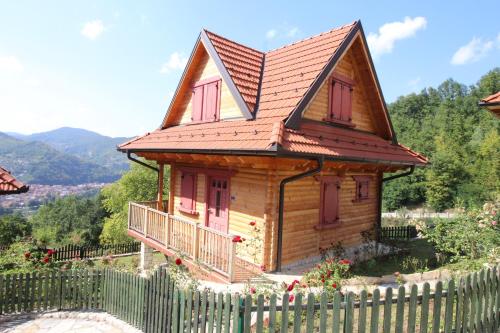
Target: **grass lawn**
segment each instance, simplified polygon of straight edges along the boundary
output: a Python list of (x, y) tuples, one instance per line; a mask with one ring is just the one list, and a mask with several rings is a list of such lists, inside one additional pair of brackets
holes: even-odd
[(458, 262), (452, 263), (446, 261), (442, 262), (437, 261), (434, 247), (424, 239), (418, 239), (410, 241), (403, 241), (393, 244), (402, 249), (402, 253), (376, 258), (356, 264), (353, 268), (353, 274), (356, 276), (367, 276), (376, 277), (393, 274), (395, 271), (404, 274), (408, 274), (428, 271), (438, 269), (448, 269), (454, 271), (471, 271), (481, 269), (485, 259), (471, 260), (463, 260)]

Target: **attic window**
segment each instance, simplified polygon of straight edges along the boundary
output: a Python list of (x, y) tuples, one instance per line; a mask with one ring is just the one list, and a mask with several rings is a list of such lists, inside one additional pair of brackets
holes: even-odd
[(329, 99), (329, 108), (327, 118), (324, 120), (347, 126), (354, 127), (352, 123), (352, 97), (354, 81), (348, 77), (334, 73), (330, 82)]
[(352, 201), (357, 202), (365, 200), (369, 198), (369, 186), (371, 178), (370, 176), (353, 176), (354, 181), (355, 179), (356, 185), (356, 192), (355, 197)]
[(220, 102), (220, 91), (221, 81), (220, 77), (213, 77), (215, 78), (206, 79), (195, 83), (192, 89), (192, 116), (191, 118), (192, 122), (213, 122), (219, 120)]

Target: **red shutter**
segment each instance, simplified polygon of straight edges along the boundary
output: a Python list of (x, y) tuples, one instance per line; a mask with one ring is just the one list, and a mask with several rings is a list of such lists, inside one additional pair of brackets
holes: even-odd
[(331, 96), (330, 109), (329, 119), (340, 119), (341, 114), (342, 98), (342, 85), (338, 82), (334, 80), (332, 82)]
[(183, 209), (188, 210), (194, 210), (195, 196), (195, 174), (191, 173), (183, 173), (181, 177), (181, 205)]
[(342, 85), (342, 99), (341, 114), (340, 119), (344, 121), (350, 122), (352, 117), (352, 87), (348, 85)]
[(202, 86), (198, 86), (193, 88), (192, 101), (192, 121), (202, 121), (203, 117), (203, 93), (204, 87)]
[(220, 81), (214, 81), (216, 82), (209, 83), (205, 85), (205, 90), (204, 95), (205, 99), (204, 101), (203, 120), (208, 122), (213, 121), (217, 121), (219, 117), (219, 112), (218, 108), (219, 104), (219, 95)]
[(322, 210), (323, 214), (322, 221), (324, 223), (335, 223), (338, 219), (338, 201), (339, 203), (338, 197), (339, 187), (337, 182), (323, 182), (323, 201), (322, 206), (323, 204)]
[(360, 198), (366, 199), (367, 197), (368, 199), (368, 189), (369, 181), (362, 181), (364, 182), (360, 182)]

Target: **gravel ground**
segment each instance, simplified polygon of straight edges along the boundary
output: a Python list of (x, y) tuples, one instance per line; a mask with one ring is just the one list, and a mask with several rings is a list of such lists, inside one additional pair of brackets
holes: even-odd
[(0, 317), (0, 332), (4, 333), (67, 333), (71, 332), (88, 333), (139, 333), (141, 331), (114, 317), (104, 312), (49, 312), (47, 313), (37, 314), (5, 315)]

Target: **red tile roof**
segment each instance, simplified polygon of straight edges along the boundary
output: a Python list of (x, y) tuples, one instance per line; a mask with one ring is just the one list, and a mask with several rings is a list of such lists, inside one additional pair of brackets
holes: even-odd
[[(239, 120), (166, 127), (124, 143), (118, 148), (123, 151), (160, 150), (170, 151), (201, 150), (209, 152), (219, 150), (258, 151), (262, 153), (271, 153), (285, 150), (292, 153), (323, 154), (336, 158), (357, 160), (363, 158), (375, 161), (383, 160), (404, 164), (426, 164), (426, 158), (406, 148), (370, 134), (323, 125), (317, 128), (307, 124), (296, 130), (285, 128), (284, 123), (296, 109), (315, 83), (337, 55), (350, 42), (350, 38), (362, 28), (357, 20), (352, 23), (283, 47), (264, 53), (247, 47), (207, 31), (204, 32), (212, 44), (220, 60), (228, 72), (237, 89), (251, 112), (257, 107), (253, 120)], [(259, 83), (261, 79), (261, 84), (259, 96)], [(321, 132), (321, 141), (317, 136)]]
[(264, 53), (234, 42), (208, 31), (205, 31), (207, 35), (236, 86), (240, 94), (251, 112), (255, 109), (261, 70), (263, 61)]
[(486, 97), (481, 100), (481, 105), (486, 105), (495, 103), (500, 103), (500, 91), (496, 93)]
[(0, 166), (0, 195), (23, 193), (28, 191), (29, 187), (25, 185), (13, 177), (10, 172)]

